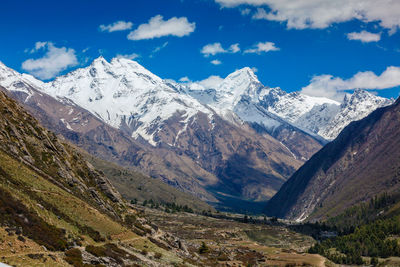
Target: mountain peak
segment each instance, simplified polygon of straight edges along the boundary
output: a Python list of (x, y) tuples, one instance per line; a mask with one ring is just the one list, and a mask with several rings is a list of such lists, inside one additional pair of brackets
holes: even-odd
[(354, 90), (353, 94), (348, 97), (344, 97), (343, 105), (353, 105), (353, 106), (357, 104), (372, 105), (373, 103), (387, 105), (392, 104), (393, 101), (386, 98), (383, 98), (375, 95), (365, 90), (361, 89), (357, 89), (355, 90)]
[(107, 61), (101, 54), (100, 56), (93, 60), (93, 62), (107, 62)]
[(96, 67), (103, 66), (110, 64), (103, 56), (99, 56), (99, 57), (93, 60), (90, 66), (92, 67)]
[[(225, 91), (231, 92), (235, 91), (237, 93), (242, 94), (247, 90), (249, 90), (249, 93), (256, 87), (261, 84), (257, 77), (252, 69), (248, 67), (244, 67), (244, 68), (237, 70), (234, 72), (228, 75), (220, 85), (219, 88), (220, 90)], [(258, 85), (256, 86), (251, 86), (253, 85)]]
[(226, 79), (234, 80), (235, 79), (244, 79), (254, 82), (252, 81), (260, 83), (259, 82), (258, 78), (255, 74), (253, 70), (249, 67), (245, 67), (235, 71), (227, 76)]
[(123, 70), (124, 69), (127, 71), (131, 71), (143, 73), (152, 76), (156, 76), (136, 61), (127, 58), (121, 57), (116, 57), (112, 59), (110, 64), (112, 65), (114, 69), (119, 69)]
[(365, 90), (361, 89), (355, 89), (352, 95), (354, 97), (373, 97), (376, 96), (372, 94)]

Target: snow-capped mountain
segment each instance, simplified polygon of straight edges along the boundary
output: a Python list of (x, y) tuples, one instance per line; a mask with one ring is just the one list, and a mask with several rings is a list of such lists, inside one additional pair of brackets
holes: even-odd
[(219, 85), (214, 89), (204, 89), (198, 84), (189, 84), (186, 91), (201, 102), (213, 108), (219, 114), (228, 119), (232, 117), (228, 115), (232, 112), (236, 115), (243, 121), (251, 123), (256, 123), (266, 129), (272, 135), (275, 129), (287, 123), (304, 131), (312, 135), (321, 137), (326, 140), (333, 140), (350, 122), (362, 119), (377, 108), (392, 104), (393, 100), (388, 99), (376, 96), (363, 90), (357, 90), (350, 96), (348, 95), (344, 98), (343, 103), (323, 97), (313, 97), (297, 92), (288, 93), (280, 89), (279, 87), (275, 88), (266, 87), (261, 84), (254, 73), (251, 68), (243, 68), (232, 73)]
[(30, 95), (31, 93), (29, 89), (30, 88), (23, 85), (24, 83), (29, 84), (31, 88), (32, 87), (37, 88), (41, 88), (46, 84), (32, 76), (27, 74), (23, 74), (19, 73), (12, 69), (7, 67), (1, 61), (0, 64), (0, 85), (7, 89), (7, 90), (26, 93), (26, 94)]
[(322, 97), (312, 97), (297, 92), (291, 93), (274, 94), (279, 97), (271, 97), (276, 100), (262, 102), (262, 106), (266, 106), (269, 111), (283, 118), (298, 127), (310, 133), (318, 135), (327, 140), (333, 140), (350, 122), (359, 120), (365, 117), (378, 108), (392, 104), (394, 101), (374, 95), (363, 90), (356, 90), (351, 96), (346, 95), (342, 103)]
[(351, 95), (346, 95), (343, 102), (340, 106), (340, 110), (318, 133), (320, 135), (326, 139), (331, 140), (337, 137), (342, 130), (349, 124), (353, 121), (357, 121), (365, 117), (375, 110), (380, 107), (387, 106), (394, 103), (395, 101), (384, 98), (376, 96), (367, 92), (363, 90), (357, 90)]
[[(75, 70), (48, 83), (44, 83), (29, 75), (18, 73), (4, 66), (0, 66), (7, 75), (2, 75), (1, 85), (12, 90), (26, 90), (18, 87), (17, 79), (25, 81), (34, 87), (56, 98), (70, 101), (87, 110), (109, 125), (122, 130), (136, 139), (143, 140), (154, 147), (162, 143), (173, 147), (180, 146), (181, 134), (186, 131), (188, 124), (193, 122), (199, 112), (207, 115), (209, 124), (213, 122), (213, 116), (217, 114), (229, 122), (239, 126), (247, 122), (260, 132), (265, 132), (277, 139), (296, 157), (305, 160), (315, 152), (316, 143), (324, 143), (324, 140), (332, 140), (352, 121), (361, 119), (377, 108), (392, 103), (391, 100), (378, 97), (363, 91), (356, 91), (353, 96), (347, 98), (341, 103), (327, 98), (304, 95), (298, 92), (288, 93), (278, 88), (266, 87), (259, 81), (253, 70), (247, 67), (236, 71), (229, 75), (215, 88), (205, 88), (198, 83), (179, 84), (169, 80), (164, 80), (149, 71), (135, 61), (122, 58), (115, 58), (109, 63), (103, 57), (99, 57), (88, 67)], [(174, 129), (169, 129), (172, 120), (179, 124)], [(299, 138), (308, 140), (305, 145), (298, 142)], [(164, 130), (168, 129), (167, 133), (160, 133)]]
[(243, 68), (229, 75), (215, 88), (207, 88), (195, 83), (178, 83), (158, 77), (136, 62), (118, 57), (109, 62), (100, 57), (84, 68), (78, 69), (47, 83), (40, 81), (29, 75), (19, 73), (0, 64), (0, 85), (7, 89), (47, 127), (95, 155), (124, 165), (133, 166), (142, 172), (209, 201), (230, 204), (223, 199), (231, 197), (249, 200), (265, 200), (271, 197), (297, 168), (321, 148), (324, 142), (321, 136), (327, 139), (333, 138), (347, 123), (366, 115), (377, 107), (390, 104), (389, 100), (382, 99), (362, 91), (358, 91), (341, 103), (325, 98), (312, 97), (298, 93), (287, 93), (279, 88), (264, 87), (250, 68)]
[(68, 98), (78, 105), (88, 110), (110, 125), (116, 128), (127, 127), (135, 138), (141, 137), (153, 146), (158, 145), (154, 138), (157, 131), (152, 129), (161, 129), (161, 124), (176, 114), (180, 115), (181, 123), (186, 124), (196, 113), (201, 112), (209, 115), (212, 120), (212, 111), (188, 95), (177, 93), (160, 78), (144, 68), (136, 62), (122, 58), (114, 58), (110, 63), (100, 56), (89, 67), (78, 69), (64, 76), (59, 77), (42, 87), (44, 91), (52, 96), (62, 98)]

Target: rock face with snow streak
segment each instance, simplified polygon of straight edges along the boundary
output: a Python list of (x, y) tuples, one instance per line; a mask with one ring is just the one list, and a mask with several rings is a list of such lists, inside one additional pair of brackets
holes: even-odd
[(340, 110), (327, 125), (318, 132), (321, 136), (328, 140), (332, 140), (337, 137), (340, 133), (350, 122), (359, 120), (365, 117), (371, 113), (371, 111), (375, 110), (380, 107), (389, 106), (387, 105), (393, 104), (393, 100), (391, 100), (384, 98), (378, 97), (367, 92), (362, 90), (357, 90), (350, 96), (346, 95), (343, 102), (340, 106)]

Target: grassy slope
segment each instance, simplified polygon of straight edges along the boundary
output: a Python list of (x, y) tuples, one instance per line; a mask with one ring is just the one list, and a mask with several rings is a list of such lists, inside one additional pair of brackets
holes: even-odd
[(181, 191), (158, 180), (150, 178), (137, 172), (121, 167), (117, 165), (94, 157), (87, 154), (85, 156), (89, 162), (91, 162), (96, 168), (98, 170), (102, 171), (111, 182), (118, 190), (122, 196), (129, 200), (137, 199), (139, 201), (149, 200), (152, 199), (158, 203), (175, 203), (179, 205), (186, 205), (196, 211), (213, 210), (213, 208), (204, 202), (189, 194)]
[[(65, 250), (75, 246), (76, 250), (84, 251), (87, 245), (103, 246), (109, 243), (124, 245), (124, 251), (111, 260), (121, 263), (121, 258), (128, 259), (143, 266), (164, 262), (168, 259), (177, 263), (183, 262), (173, 251), (167, 251), (154, 244), (139, 230), (147, 228), (151, 232), (151, 228), (136, 210), (129, 208), (124, 201), (119, 199), (117, 194), (112, 193), (113, 188), (107, 184), (107, 179), (84, 160), (83, 156), (67, 144), (61, 143), (55, 135), (40, 126), (37, 121), (6, 95), (0, 91), (0, 261), (17, 266), (67, 266)], [(124, 220), (128, 214), (136, 216), (135, 226), (128, 227)], [(160, 259), (149, 258), (158, 251), (166, 256)], [(148, 256), (141, 255), (142, 243), (146, 244)], [(79, 262), (76, 266), (83, 266)]]
[(9, 192), (27, 206), (33, 208), (42, 217), (53, 224), (62, 228), (67, 227), (72, 230), (75, 228), (72, 225), (62, 220), (57, 219), (57, 215), (45, 209), (41, 209), (38, 204), (45, 206), (49, 204), (56, 207), (70, 219), (75, 222), (89, 226), (98, 231), (105, 236), (116, 234), (127, 230), (108, 216), (101, 213), (96, 209), (89, 205), (85, 202), (53, 184), (22, 164), (8, 156), (4, 152), (0, 152), (0, 166), (10, 175), (12, 182), (8, 179), (4, 181), (2, 178), (0, 186), (5, 190)]

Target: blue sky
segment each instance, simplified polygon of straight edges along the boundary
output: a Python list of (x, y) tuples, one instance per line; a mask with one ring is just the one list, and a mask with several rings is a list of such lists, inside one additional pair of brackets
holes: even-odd
[[(119, 1), (88, 0), (66, 1), (17, 1), (3, 0), (1, 5), (2, 13), (0, 20), (0, 60), (8, 66), (21, 72), (29, 72), (45, 80), (79, 67), (87, 65), (101, 54), (108, 60), (116, 56), (130, 56), (160, 77), (178, 80), (185, 77), (192, 81), (201, 81), (212, 75), (223, 77), (239, 68), (247, 66), (254, 68), (261, 82), (269, 86), (278, 86), (287, 91), (302, 91), (309, 94), (338, 98), (346, 89), (364, 88), (386, 97), (395, 97), (399, 96), (400, 74), (400, 1), (388, 0), (377, 1), (367, 0), (353, 0), (352, 5), (346, 0), (298, 0), (293, 7), (293, 0), (156, 0), (139, 1), (133, 0)], [(212, 54), (201, 53), (207, 51)], [(359, 8), (361, 2), (363, 9)]]

